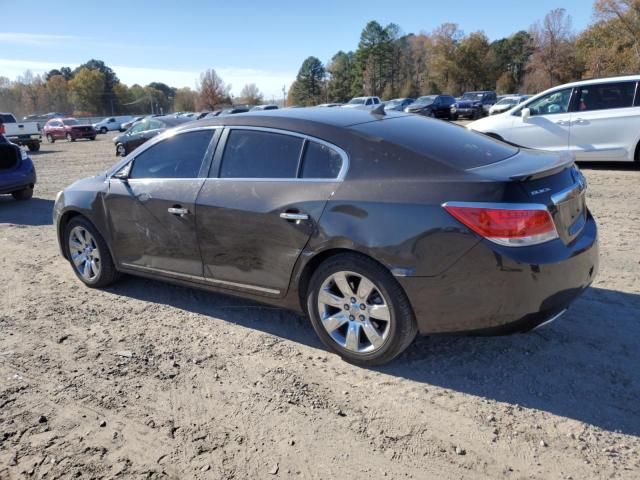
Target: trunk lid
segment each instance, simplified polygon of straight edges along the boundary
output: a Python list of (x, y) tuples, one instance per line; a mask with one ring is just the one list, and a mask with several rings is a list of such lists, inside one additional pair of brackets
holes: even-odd
[(546, 206), (553, 219), (560, 238), (566, 244), (571, 243), (580, 233), (586, 223), (588, 212), (585, 199), (587, 184), (586, 179), (575, 164), (573, 155), (569, 153), (553, 153), (523, 149), (516, 155), (500, 162), (468, 170), (473, 173), (489, 179), (506, 181), (505, 201), (517, 203), (542, 204)]

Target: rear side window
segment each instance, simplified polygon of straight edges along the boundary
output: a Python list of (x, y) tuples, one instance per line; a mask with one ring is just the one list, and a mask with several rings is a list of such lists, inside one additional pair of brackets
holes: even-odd
[(301, 138), (287, 135), (260, 131), (235, 129), (230, 131), (225, 146), (220, 173), (220, 178), (296, 178), (301, 148), (303, 142)]
[(611, 109), (631, 107), (633, 104), (636, 86), (636, 82), (622, 82), (618, 83), (608, 83), (584, 86), (579, 89), (576, 111), (586, 111)]
[(428, 159), (452, 166), (459, 169), (469, 169), (495, 163), (515, 155), (519, 149), (505, 143), (494, 140), (482, 134), (469, 131), (465, 128), (448, 122), (431, 122), (420, 116), (412, 115), (392, 118), (382, 121), (371, 122), (353, 126), (352, 129), (374, 138), (378, 141), (386, 141), (396, 146), (410, 150)]
[(342, 158), (338, 152), (322, 144), (313, 141), (309, 141), (305, 149), (302, 167), (301, 178), (322, 179), (330, 179), (337, 178), (342, 166)]
[(129, 177), (145, 179), (154, 178), (197, 178), (206, 152), (213, 134), (213, 130), (201, 130), (192, 132), (187, 132), (170, 137), (156, 144), (144, 151), (135, 158)]

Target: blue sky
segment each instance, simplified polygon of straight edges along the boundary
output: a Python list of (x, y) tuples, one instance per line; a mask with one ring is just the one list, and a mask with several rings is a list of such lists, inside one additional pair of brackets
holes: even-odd
[(572, 17), (574, 29), (579, 30), (591, 23), (593, 2), (589, 0), (460, 0), (448, 2), (427, 0), (372, 0), (361, 2), (345, 0), (298, 1), (286, 0), (221, 2), (197, 0), (143, 2), (134, 0), (78, 1), (0, 0), (2, 19), (16, 19), (4, 23), (0, 35), (0, 75), (14, 79), (28, 68), (36, 74), (65, 65), (73, 67), (91, 58), (101, 59), (113, 68), (124, 83), (146, 84), (155, 80), (178, 87), (194, 85), (200, 71), (213, 67), (226, 82), (232, 84), (236, 96), (245, 83), (256, 83), (268, 98), (282, 95), (282, 86), (291, 84), (303, 59), (313, 54), (326, 63), (336, 51), (356, 49), (362, 27), (372, 18), (383, 24), (397, 23), (404, 33), (430, 31), (443, 22), (456, 22), (465, 33), (481, 29), (493, 40), (527, 28), (553, 8), (564, 7)]

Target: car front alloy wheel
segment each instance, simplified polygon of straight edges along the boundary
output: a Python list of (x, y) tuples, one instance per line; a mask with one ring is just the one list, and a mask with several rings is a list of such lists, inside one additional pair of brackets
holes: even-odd
[(67, 255), (76, 275), (82, 282), (91, 287), (104, 287), (113, 282), (118, 276), (109, 251), (103, 239), (93, 225), (86, 219), (82, 217), (76, 217), (71, 220), (65, 230)]

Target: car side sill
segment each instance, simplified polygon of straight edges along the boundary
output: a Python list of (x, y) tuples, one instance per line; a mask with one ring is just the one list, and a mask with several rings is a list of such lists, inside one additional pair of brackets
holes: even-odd
[(280, 290), (279, 290), (233, 282), (210, 278), (206, 277), (187, 274), (150, 267), (127, 263), (121, 263), (122, 267), (143, 272), (154, 273), (164, 276), (188, 280), (193, 282), (209, 284), (221, 287), (250, 290), (273, 295), (280, 295)]

